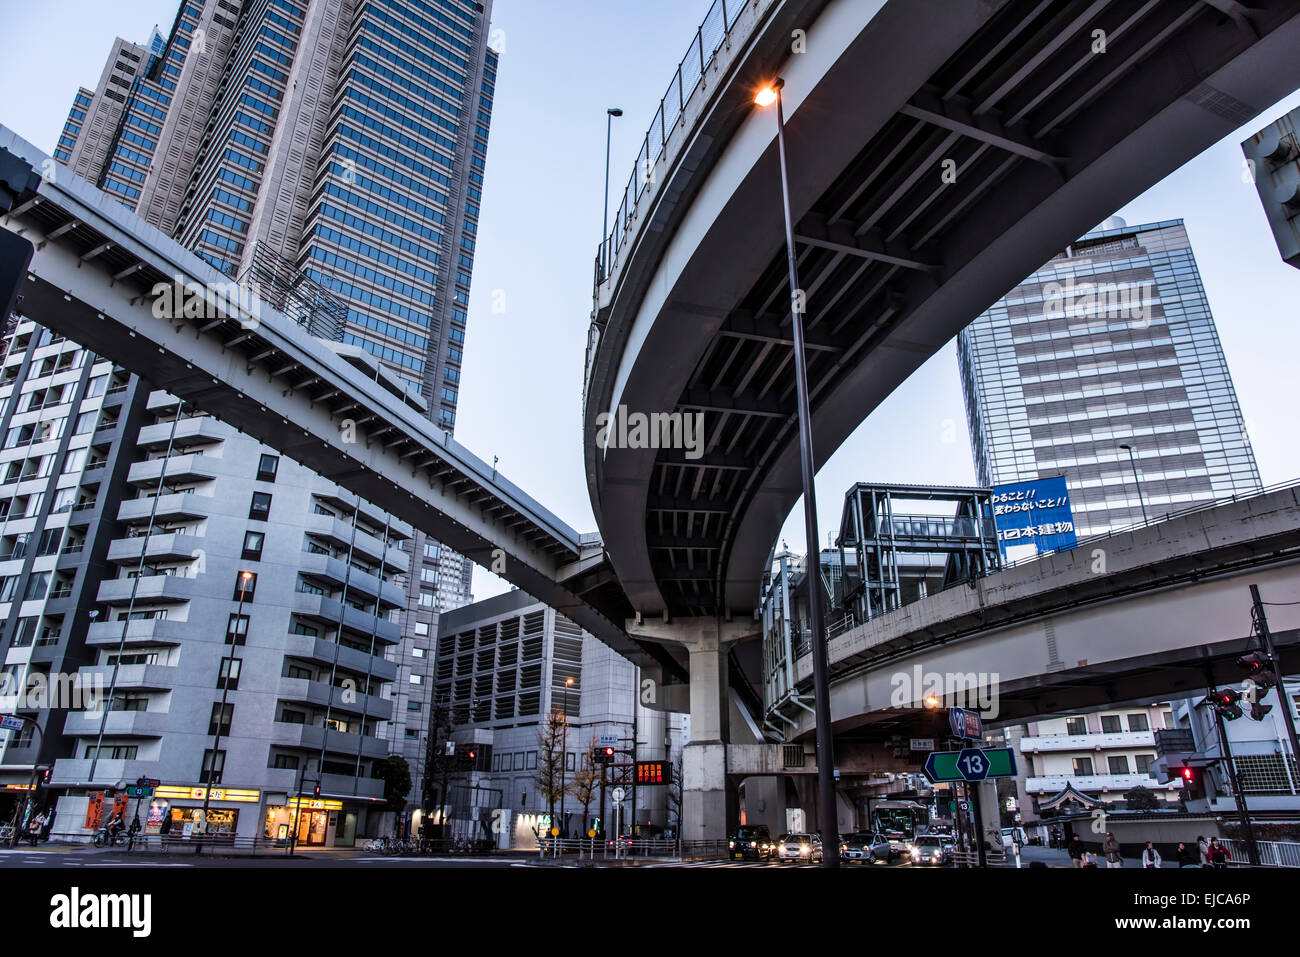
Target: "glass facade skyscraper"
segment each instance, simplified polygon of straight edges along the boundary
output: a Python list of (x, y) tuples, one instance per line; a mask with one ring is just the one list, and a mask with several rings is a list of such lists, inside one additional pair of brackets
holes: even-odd
[(1151, 519), (1199, 503), (1260, 489), (1261, 482), (1225, 358), (1182, 220), (1131, 227), (1114, 218), (1067, 247), (978, 318), (958, 338), (959, 365), (978, 478), (986, 485), (1065, 475), (1078, 532), (1082, 536), (1143, 521), (1143, 504)]

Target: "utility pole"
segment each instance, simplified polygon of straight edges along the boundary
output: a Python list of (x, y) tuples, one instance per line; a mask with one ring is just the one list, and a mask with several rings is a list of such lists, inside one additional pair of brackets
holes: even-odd
[[(1283, 672), (1274, 649), (1263, 603), (1257, 585), (1251, 584), (1250, 588), (1253, 604), (1253, 613), (1263, 650), (1278, 681), (1276, 688), (1283, 717), (1288, 734), (1291, 751), (1291, 761), (1300, 768), (1300, 745), (1292, 712), (1292, 703), (1287, 694)], [(1283, 754), (1283, 764), (1287, 763), (1287, 755)], [(1289, 773), (1288, 778), (1294, 780)]]
[(1246, 798), (1242, 790), (1231, 752), (1223, 716), (1216, 707), (1214, 713), (1222, 754), (1222, 759), (1227, 769), (1246, 843), (1248, 856), (1252, 866), (1259, 866), (1259, 855), (1249, 814)]

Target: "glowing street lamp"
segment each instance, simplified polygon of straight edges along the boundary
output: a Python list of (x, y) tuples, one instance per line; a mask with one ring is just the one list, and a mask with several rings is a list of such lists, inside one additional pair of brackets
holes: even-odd
[(838, 868), (840, 844), (835, 791), (833, 741), (829, 700), (829, 668), (822, 609), (819, 545), (814, 478), (814, 462), (803, 322), (802, 292), (798, 277), (794, 233), (791, 212), (781, 91), (785, 83), (779, 77), (756, 93), (753, 101), (761, 108), (775, 104), (791, 304), (802, 481), (807, 549), (807, 579), (814, 673), (814, 697), (818, 762), (819, 817), (824, 851), (823, 868)]

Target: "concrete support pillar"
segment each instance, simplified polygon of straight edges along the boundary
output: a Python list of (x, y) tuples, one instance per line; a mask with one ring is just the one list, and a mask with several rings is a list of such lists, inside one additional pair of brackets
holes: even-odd
[(726, 774), (726, 738), (728, 711), (725, 654), (716, 637), (701, 636), (689, 649), (690, 671), (691, 736), (683, 750), (683, 839), (688, 840), (720, 840), (725, 838), (736, 810), (728, 805)]
[(974, 800), (978, 800), (985, 839), (993, 848), (1001, 847), (1001, 819), (996, 780), (987, 780), (974, 785)]
[(749, 825), (766, 825), (774, 839), (788, 830), (786, 823), (786, 794), (784, 777), (766, 775), (748, 777), (743, 780), (745, 821)]
[(733, 622), (696, 618), (666, 622), (626, 622), (628, 633), (638, 638), (684, 647), (689, 657), (690, 738), (683, 748), (683, 777), (682, 836), (684, 840), (725, 840), (729, 830), (738, 820), (737, 788), (727, 786), (726, 745), (729, 739), (728, 647), (730, 643), (753, 633), (757, 627), (754, 622)]

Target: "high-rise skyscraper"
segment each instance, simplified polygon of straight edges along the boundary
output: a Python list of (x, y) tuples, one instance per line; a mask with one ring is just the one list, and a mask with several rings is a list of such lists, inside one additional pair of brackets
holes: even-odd
[(1222, 349), (1184, 226), (1180, 220), (1131, 227), (1116, 218), (1067, 247), (968, 326), (958, 337), (958, 359), (978, 478), (986, 485), (1065, 475), (1077, 532), (1082, 536), (1142, 521), (1144, 508), (1150, 519), (1203, 502), (1260, 489), (1261, 482)]
[[(171, 29), (141, 45), (117, 39), (96, 88), (79, 90), (53, 156), (222, 271), (257, 288), (266, 300), (349, 351), (365, 353), (398, 402), (408, 401), (450, 432), (454, 425), (497, 57), (487, 46), (491, 0), (183, 0)], [(130, 479), (141, 463), (109, 461), (103, 474), (127, 486), (94, 485), (110, 512), (86, 527), (87, 556), (121, 538), (113, 521), (133, 521), (129, 535), (183, 534), (206, 538), (199, 563), (178, 554), (143, 568), (127, 561), (78, 573), (74, 587), (90, 586), (100, 619), (89, 631), (163, 611), (186, 623), (185, 639), (231, 644), (228, 634), (300, 635), (352, 649), (331, 657), (328, 648), (285, 650), (255, 666), (280, 681), (329, 682), (342, 676), (368, 701), (374, 688), (390, 689), (392, 706), (342, 714), (313, 691), (260, 698), (254, 708), (239, 706), (249, 680), (230, 688), (234, 713), (201, 721), (230, 740), (275, 741), (263, 769), (323, 776), (351, 797), (372, 800), (373, 743), (334, 748), (346, 736), (379, 737), (408, 760), (419, 782), (431, 697), (421, 678), (437, 629), (437, 612), (469, 601), (470, 563), (432, 540), (377, 515), (299, 467), (279, 473), (298, 490), (291, 494), (245, 483), (270, 481), (260, 464), (271, 451), (210, 420), (178, 448), (126, 439), (107, 448), (109, 456), (222, 459), (193, 475), (163, 470), (163, 488)], [(272, 791), (284, 773), (255, 780), (245, 755), (221, 769), (173, 708), (170, 717), (138, 720), (161, 734), (117, 740), (94, 732), (89, 754), (78, 744), (73, 758), (147, 761), (172, 784), (207, 782)], [(266, 582), (283, 576), (285, 590), (263, 588), (253, 603), (272, 612), (233, 626), (190, 594), (167, 609), (139, 606), (136, 587), (122, 610), (117, 577), (187, 577), (230, 561)], [(42, 374), (46, 356), (62, 354), (28, 324), (13, 327), (4, 411), (21, 475), (37, 436), (22, 432), (32, 402), (42, 420), (79, 421), (77, 407), (53, 408)], [(145, 527), (116, 512), (116, 500), (196, 491), (223, 504), (254, 496), (266, 506), (228, 514), (150, 516)], [(113, 423), (167, 431), (177, 404), (118, 371), (131, 388), (115, 390)], [(203, 656), (181, 654), (152, 639), (128, 657), (131, 664), (173, 664), (176, 684), (205, 688), (230, 685), (188, 669)], [(241, 537), (273, 533), (267, 521), (305, 530), (332, 519), (347, 525), (341, 541), (304, 534), (290, 552), (246, 548)], [(22, 639), (59, 633), (59, 623), (25, 601)], [(341, 620), (299, 615), (303, 594), (324, 598)], [(66, 764), (55, 776), (72, 790), (89, 782), (81, 768)], [(352, 807), (344, 800), (344, 814), (330, 823), (329, 840), (344, 840)], [(282, 740), (285, 721), (322, 728), (295, 741)], [(131, 709), (169, 709), (174, 693), (131, 702)], [(70, 616), (71, 643), (80, 649), (88, 625)], [(91, 660), (120, 669), (125, 661), (115, 648)], [(222, 552), (230, 522), (239, 522), (241, 542)], [(28, 567), (12, 584), (35, 594)], [(402, 572), (393, 571), (390, 548), (404, 550)], [(365, 754), (345, 779), (346, 752)], [(332, 583), (333, 560), (354, 571)], [(63, 457), (29, 466), (63, 471)], [(405, 593), (384, 584), (404, 572)], [(394, 669), (368, 661), (377, 655), (397, 665)], [(371, 555), (355, 545), (377, 539)], [(359, 592), (372, 577), (374, 596)]]

